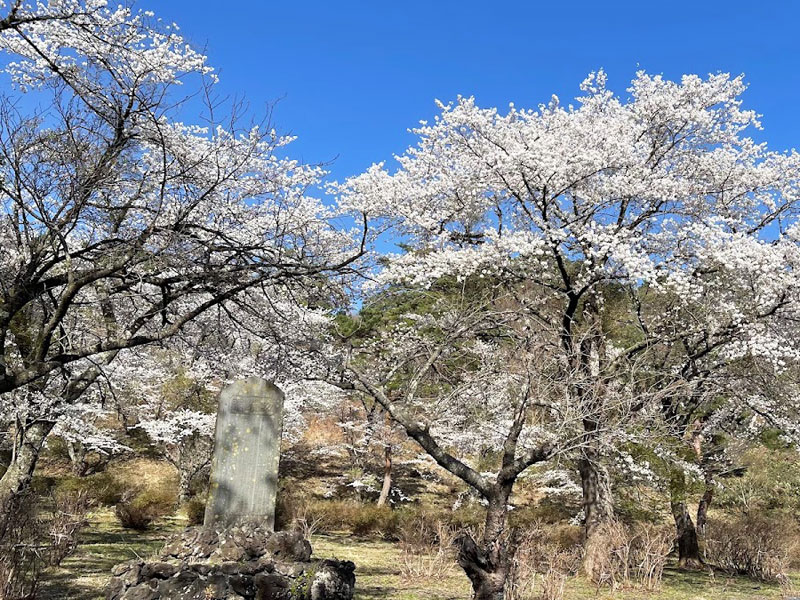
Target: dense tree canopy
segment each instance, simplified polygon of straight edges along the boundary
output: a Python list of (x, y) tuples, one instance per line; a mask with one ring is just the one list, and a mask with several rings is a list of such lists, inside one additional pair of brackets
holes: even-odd
[[(391, 173), (380, 163), (338, 187), (343, 203), (393, 225), (410, 251), (387, 257), (376, 282), (427, 287), (445, 275), (463, 281), (487, 278), (522, 296), (512, 312), (541, 340), (534, 363), (560, 385), (561, 400), (553, 406), (554, 416), (580, 413), (583, 433), (578, 465), (582, 480), (587, 534), (587, 568), (591, 570), (591, 540), (598, 527), (614, 515), (606, 460), (621, 430), (605, 427), (620, 415), (620, 405), (651, 423), (666, 421), (685, 433), (698, 404), (723, 396), (741, 408), (768, 414), (763, 394), (730, 394), (754, 369), (778, 378), (798, 357), (800, 227), (798, 223), (800, 154), (772, 152), (745, 134), (759, 123), (754, 112), (741, 109), (742, 79), (722, 74), (708, 77), (685, 76), (680, 83), (638, 72), (624, 100), (607, 89), (603, 71), (584, 80), (577, 106), (563, 107), (557, 98), (536, 110), (479, 108), (472, 98), (441, 106), (442, 115), (414, 130), (420, 141), (397, 158), (399, 167)], [(463, 403), (448, 410), (457, 415), (469, 410)], [(782, 414), (794, 416), (795, 410), (782, 401)], [(796, 389), (782, 398), (797, 399)], [(498, 542), (485, 538), (487, 550)], [(430, 362), (440, 358), (431, 350)]]

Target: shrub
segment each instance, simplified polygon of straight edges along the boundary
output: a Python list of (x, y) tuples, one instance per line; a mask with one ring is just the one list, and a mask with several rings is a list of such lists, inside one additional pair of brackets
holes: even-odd
[(51, 496), (52, 516), (43, 523), (41, 529), (46, 531), (48, 539), (45, 553), (47, 564), (51, 566), (57, 566), (67, 557), (73, 553), (77, 546), (77, 536), (80, 530), (88, 524), (87, 516), (90, 509), (95, 503), (91, 497), (84, 491), (56, 491)]
[(587, 558), (586, 564), (589, 565), (591, 579), (598, 585), (608, 585), (614, 589), (627, 585), (633, 582), (648, 590), (655, 590), (660, 586), (667, 559), (673, 548), (674, 534), (671, 527), (643, 523), (627, 526), (617, 520), (602, 525), (595, 537), (596, 543), (586, 548)]
[(393, 539), (397, 531), (398, 521), (398, 514), (388, 506), (362, 505), (358, 510), (354, 511), (350, 524), (353, 535), (360, 536), (365, 536), (371, 534), (377, 534), (384, 538)]
[(44, 510), (40, 498), (31, 494), (16, 498), (4, 506), (0, 506), (0, 598), (35, 598), (41, 572), (45, 567), (58, 565), (73, 552), (77, 545), (77, 536), (81, 528), (87, 524), (86, 516), (92, 503), (86, 494), (81, 492), (54, 492), (46, 504), (49, 510)]
[[(538, 521), (529, 523), (524, 529), (517, 529), (514, 533), (514, 543), (516, 548), (507, 585), (507, 599), (512, 600), (530, 600), (534, 598), (545, 600), (561, 600), (564, 594), (567, 577), (575, 573), (579, 567), (582, 549), (580, 545), (568, 543), (563, 545), (572, 536), (565, 536), (563, 531)], [(539, 592), (535, 594), (538, 584)]]
[(706, 528), (706, 559), (719, 568), (731, 573), (743, 574), (760, 581), (769, 582), (786, 582), (789, 559), (797, 530), (796, 526), (789, 520), (748, 515), (725, 519), (710, 519)]
[(0, 506), (0, 598), (26, 598), (35, 596), (40, 575), (43, 565), (38, 553), (37, 525), (30, 496), (23, 498), (15, 498), (5, 505)]
[(133, 491), (126, 493), (122, 501), (115, 506), (115, 514), (123, 527), (141, 531), (145, 530), (157, 519), (172, 513), (175, 507), (176, 501), (174, 494), (167, 490), (149, 489), (151, 490)]
[(454, 543), (457, 531), (454, 527), (441, 521), (433, 523), (423, 517), (414, 520), (408, 519), (399, 530), (399, 539), (401, 551), (401, 561), (400, 568), (401, 576), (405, 579), (416, 579), (423, 578), (434, 581), (443, 579), (452, 573), (456, 562)]
[(477, 503), (463, 505), (454, 510), (443, 510), (439, 509), (439, 513), (444, 521), (458, 528), (465, 529), (480, 527), (484, 524), (486, 516), (486, 509)]
[(673, 528), (669, 526), (660, 526), (649, 523), (638, 523), (630, 532), (629, 572), (632, 577), (640, 586), (649, 591), (654, 591), (659, 588), (663, 578), (663, 573), (669, 555), (673, 550), (675, 536)]
[(309, 522), (314, 522), (321, 531), (329, 532), (338, 531), (351, 531), (355, 513), (359, 511), (363, 505), (352, 501), (311, 500), (301, 505), (295, 511), (295, 520), (302, 518)]
[(194, 497), (185, 503), (185, 507), (189, 525), (202, 525), (204, 521), (206, 505), (206, 503), (204, 499), (198, 497)]
[(296, 522), (300, 519), (307, 516), (308, 512), (313, 501), (306, 493), (292, 485), (288, 485), (286, 480), (280, 480), (276, 503), (275, 514), (275, 524), (276, 530), (286, 530), (295, 528)]

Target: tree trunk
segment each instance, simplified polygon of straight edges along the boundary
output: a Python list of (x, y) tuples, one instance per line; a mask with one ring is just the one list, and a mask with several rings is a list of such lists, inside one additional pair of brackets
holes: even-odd
[(56, 423), (47, 421), (37, 421), (15, 432), (16, 438), (15, 447), (11, 462), (0, 480), (0, 508), (9, 505), (13, 498), (27, 491), (37, 462), (46, 438)]
[(698, 541), (697, 531), (686, 506), (686, 502), (671, 502), (671, 510), (674, 518), (676, 529), (678, 547), (679, 567), (690, 568), (700, 568), (703, 564)]
[(713, 475), (707, 471), (705, 479), (705, 483), (706, 487), (702, 497), (698, 505), (696, 526), (699, 550), (699, 554), (701, 558), (705, 558), (706, 542), (706, 530), (708, 510), (713, 500), (714, 492)]
[(192, 473), (188, 469), (179, 467), (179, 501), (183, 503), (189, 500), (191, 496)]
[(670, 479), (670, 494), (671, 498), (670, 505), (676, 528), (676, 535), (678, 550), (679, 567), (686, 568), (700, 568), (703, 564), (698, 539), (697, 531), (687, 508), (685, 482), (685, 475), (681, 469), (675, 468)]
[(596, 561), (597, 555), (605, 545), (602, 534), (602, 526), (614, 518), (613, 501), (608, 471), (599, 462), (597, 453), (587, 449), (579, 460), (578, 465), (582, 486), (584, 519), (584, 553), (583, 568), (586, 575), (592, 578), (596, 575)]
[(714, 492), (713, 488), (706, 488), (698, 506), (697, 517), (697, 531), (700, 536), (704, 536), (707, 522), (707, 513), (713, 499)]
[(87, 474), (89, 467), (86, 457), (87, 453), (84, 445), (78, 441), (67, 441), (67, 448), (72, 465), (72, 470), (75, 475), (82, 477)]
[(462, 533), (458, 540), (459, 547), (458, 562), (472, 583), (473, 591), (473, 600), (504, 600), (506, 577), (508, 577), (515, 548), (509, 543), (506, 529), (507, 505), (513, 483), (502, 486), (498, 485), (489, 501), (484, 532), (480, 545), (467, 533)]
[(384, 457), (384, 474), (382, 488), (377, 502), (377, 506), (384, 506), (388, 500), (391, 489), (392, 479), (392, 453), (391, 446), (387, 444), (385, 448)]

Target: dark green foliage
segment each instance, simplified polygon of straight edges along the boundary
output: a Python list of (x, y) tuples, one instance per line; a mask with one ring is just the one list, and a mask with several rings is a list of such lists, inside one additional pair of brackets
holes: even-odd
[(203, 525), (204, 519), (206, 504), (205, 500), (199, 497), (193, 497), (185, 504), (185, 508), (189, 525)]

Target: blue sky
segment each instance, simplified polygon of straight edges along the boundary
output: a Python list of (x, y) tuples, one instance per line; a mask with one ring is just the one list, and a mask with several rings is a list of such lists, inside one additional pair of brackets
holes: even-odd
[(757, 135), (776, 150), (800, 146), (798, 99), (800, 95), (800, 1), (754, 0), (651, 2), (616, 1), (538, 2), (409, 1), (397, 2), (244, 1), (223, 3), (218, 0), (142, 0), (136, 4), (178, 24), (192, 43), (205, 47), (213, 65), (219, 69), (224, 93), (245, 96), (255, 110), (279, 99), (274, 120), (278, 130), (300, 136), (288, 153), (309, 163), (335, 160), (330, 167), (334, 178), (343, 178), (403, 150), (412, 140), (406, 129), (436, 114), (434, 99), (451, 100), (458, 95), (474, 95), (480, 105), (534, 107), (555, 93), (565, 102), (577, 95), (579, 83), (589, 71), (605, 68), (612, 88), (622, 93), (638, 68), (677, 79), (682, 73), (745, 72), (750, 87), (745, 96), (747, 106), (763, 114), (764, 132)]

